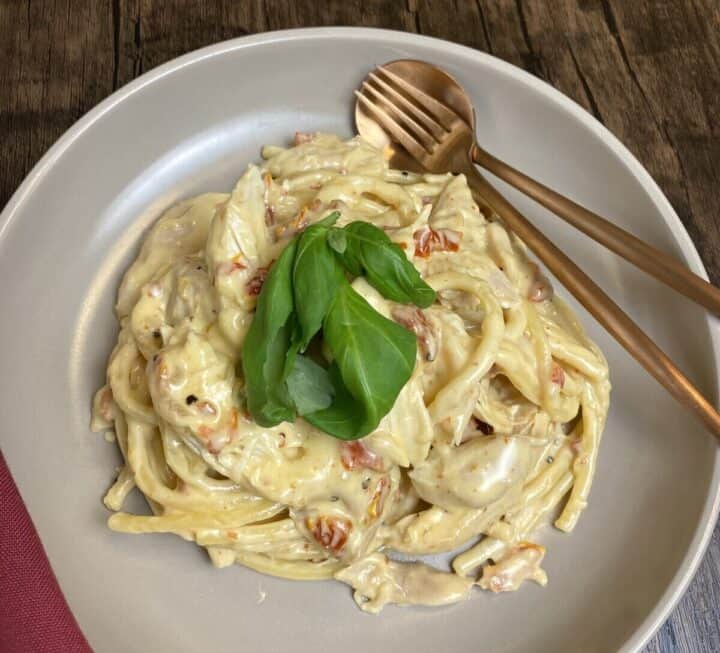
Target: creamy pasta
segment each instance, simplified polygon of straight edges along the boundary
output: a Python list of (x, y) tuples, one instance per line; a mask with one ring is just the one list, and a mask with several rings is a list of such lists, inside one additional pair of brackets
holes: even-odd
[[(266, 574), (301, 580), (335, 578), (353, 587), (355, 600), (364, 611), (377, 612), (387, 603), (438, 605), (462, 600), (476, 586), (494, 592), (516, 590), (525, 579), (544, 584), (543, 547), (530, 541), (534, 530), (561, 506), (555, 527), (571, 532), (587, 503), (609, 400), (608, 369), (604, 358), (516, 238), (486, 206), (477, 206), (463, 175), (419, 174), (390, 169), (384, 155), (357, 137), (346, 141), (326, 134), (298, 135), (294, 147), (264, 147), (262, 166), (249, 165), (230, 194), (208, 193), (178, 203), (157, 220), (123, 279), (116, 304), (121, 333), (108, 363), (107, 382), (94, 397), (93, 429), (113, 430), (125, 463), (105, 498), (111, 529), (129, 533), (172, 532), (203, 547), (218, 568), (239, 563)], [(378, 428), (361, 440), (344, 442), (318, 430), (300, 418), (268, 428), (255, 424), (247, 412), (239, 356), (266, 273), (291, 237), (333, 210), (340, 211), (340, 225), (361, 219), (380, 227), (400, 246), (438, 297), (426, 310), (386, 300), (360, 276), (352, 285), (376, 310), (414, 332), (418, 342), (416, 369)], [(152, 516), (123, 513), (124, 498), (136, 486), (148, 500)], [(465, 547), (448, 569), (435, 569), (416, 558)]]

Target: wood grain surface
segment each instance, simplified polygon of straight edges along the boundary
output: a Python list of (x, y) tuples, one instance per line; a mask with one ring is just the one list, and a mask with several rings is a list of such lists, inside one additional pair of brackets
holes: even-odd
[[(218, 41), (252, 33), (285, 28), (326, 25), (374, 26), (427, 34), (471, 46), (512, 63), (545, 80), (581, 104), (621, 139), (646, 167), (664, 191), (692, 237), (715, 284), (720, 283), (720, 15), (719, 0), (365, 0), (253, 0), (243, 1), (179, 0), (0, 0), (0, 207), (4, 205), (38, 159), (68, 127), (107, 95), (142, 73), (178, 55)], [(716, 529), (712, 545), (689, 591), (646, 650), (654, 653), (720, 651), (720, 530)]]

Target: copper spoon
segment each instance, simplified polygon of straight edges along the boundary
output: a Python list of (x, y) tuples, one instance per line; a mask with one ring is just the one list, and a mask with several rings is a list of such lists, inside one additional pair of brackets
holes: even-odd
[[(476, 143), (474, 111), (471, 101), (460, 85), (446, 72), (425, 62), (402, 60), (379, 67), (367, 77), (358, 96), (355, 114), (358, 132), (376, 146), (383, 147), (391, 141), (395, 150), (391, 162), (396, 167), (421, 169), (438, 173), (450, 171), (465, 174), (471, 187), (484, 203), (488, 204), (607, 331), (677, 399), (696, 413), (715, 436), (720, 440), (720, 415), (665, 354), (613, 301), (609, 296), (487, 182), (474, 165), (474, 158), (489, 163), (499, 175), (552, 210), (559, 208), (560, 215), (592, 237), (600, 236), (602, 243), (630, 260), (663, 281), (667, 277), (673, 280), (672, 286), (694, 299), (687, 285), (687, 277), (701, 281), (705, 286), (693, 282), (690, 286), (695, 294), (703, 297), (703, 304), (720, 313), (718, 290), (694, 275), (677, 262), (596, 215), (518, 172), (482, 150)], [(657, 267), (647, 262), (648, 257), (659, 262)], [(683, 272), (678, 278), (675, 266)]]

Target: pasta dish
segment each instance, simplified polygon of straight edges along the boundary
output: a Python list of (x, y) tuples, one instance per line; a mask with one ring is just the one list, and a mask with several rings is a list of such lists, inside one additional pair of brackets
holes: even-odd
[[(114, 433), (125, 463), (104, 499), (112, 530), (128, 533), (174, 533), (205, 548), (217, 568), (239, 563), (265, 574), (303, 580), (334, 578), (351, 586), (358, 606), (374, 614), (387, 604), (443, 605), (467, 598), (473, 586), (495, 592), (516, 590), (525, 579), (545, 585), (544, 547), (531, 539), (537, 526), (553, 518), (555, 527), (569, 533), (586, 507), (609, 403), (610, 384), (605, 359), (518, 240), (471, 192), (463, 175), (418, 174), (389, 168), (387, 155), (357, 137), (345, 141), (327, 134), (297, 134), (293, 147), (265, 146), (261, 166), (249, 165), (230, 194), (208, 193), (182, 201), (165, 212), (150, 230), (120, 286), (116, 308), (121, 330), (107, 367), (107, 381), (94, 398), (92, 427)], [(153, 515), (124, 513), (123, 502), (135, 486), (146, 497)], [(420, 561), (425, 555), (462, 549), (446, 570)]]

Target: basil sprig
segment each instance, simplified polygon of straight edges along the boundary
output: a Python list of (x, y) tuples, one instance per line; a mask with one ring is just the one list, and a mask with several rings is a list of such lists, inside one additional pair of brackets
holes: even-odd
[(293, 325), (294, 300), (292, 290), (292, 269), (298, 242), (292, 241), (285, 249), (268, 274), (257, 302), (256, 312), (243, 344), (242, 357), (243, 368), (246, 384), (247, 406), (250, 413), (259, 425), (269, 427), (283, 421), (291, 421), (295, 415), (294, 406), (284, 381), (286, 357), (291, 344)]
[[(270, 271), (260, 294), (255, 315), (243, 345), (242, 366), (245, 379), (248, 411), (259, 425), (270, 426), (302, 416), (313, 425), (329, 434), (344, 440), (357, 439), (373, 431), (390, 409), (413, 372), (416, 356), (416, 338), (411, 332), (377, 312), (350, 284), (348, 277), (364, 276), (387, 299), (427, 307), (434, 301), (435, 295), (403, 253), (380, 229), (368, 223), (354, 222), (341, 229), (333, 226), (340, 214), (335, 211), (293, 239)], [(320, 332), (331, 358), (330, 362), (314, 360), (307, 352), (310, 342)]]
[(307, 228), (299, 238), (293, 268), (293, 291), (300, 330), (300, 351), (304, 351), (312, 338), (320, 330), (324, 318), (328, 313), (341, 283), (345, 279), (343, 270), (327, 244), (328, 229), (341, 215), (335, 211), (321, 221)]
[(422, 308), (430, 306), (435, 300), (435, 292), (422, 279), (418, 271), (408, 260), (402, 249), (396, 244), (392, 242), (385, 232), (369, 223), (360, 221), (351, 223), (343, 229), (333, 229), (329, 235), (328, 242), (337, 253), (346, 269), (354, 276), (364, 275), (369, 283), (385, 297), (400, 303), (412, 303)]
[(335, 301), (324, 322), (323, 337), (334, 357), (328, 376), (335, 391), (334, 400), (328, 408), (304, 415), (305, 419), (318, 428), (341, 439), (352, 440), (371, 432), (392, 407), (399, 393), (413, 372), (416, 356), (416, 339), (413, 333), (379, 313), (346, 281), (341, 286)]

